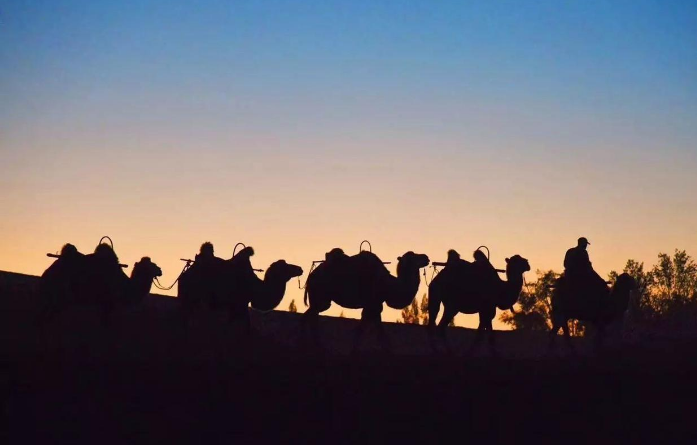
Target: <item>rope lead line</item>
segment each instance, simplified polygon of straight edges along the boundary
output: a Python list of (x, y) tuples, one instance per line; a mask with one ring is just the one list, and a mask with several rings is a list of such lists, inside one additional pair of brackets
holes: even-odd
[(301, 283), (300, 276), (297, 277), (298, 283), (298, 287), (300, 290), (304, 290), (306, 288), (307, 284), (307, 280), (309, 279), (309, 275), (310, 275), (317, 264), (324, 262), (323, 260), (317, 260), (313, 261), (310, 269), (308, 273), (308, 277), (306, 280), (305, 285), (301, 285)]
[(158, 278), (156, 277), (153, 278), (153, 282), (154, 286), (160, 290), (165, 291), (171, 290), (174, 286), (179, 280), (185, 271), (191, 266), (192, 262), (191, 260), (186, 260), (186, 263), (179, 275), (175, 280), (169, 287), (165, 287), (161, 285)]
[(429, 283), (427, 277), (426, 268), (423, 269), (423, 271), (424, 281), (427, 287), (432, 283), (434, 278), (437, 273), (439, 272), (438, 270), (438, 266), (436, 265), (430, 265), (433, 269), (432, 275), (430, 281), (431, 283)]

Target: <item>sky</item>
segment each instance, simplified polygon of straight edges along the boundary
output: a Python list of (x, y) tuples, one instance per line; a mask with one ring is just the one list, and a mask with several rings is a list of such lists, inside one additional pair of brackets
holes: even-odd
[[(653, 265), (658, 253), (684, 249), (697, 256), (697, 5), (688, 1), (334, 1), (42, 1), (0, 1), (0, 270), (40, 275), (53, 261), (45, 256), (69, 242), (90, 253), (104, 234), (111, 237), (121, 261), (131, 265), (146, 254), (164, 269), (163, 284), (170, 284), (204, 241), (213, 242), (217, 256), (229, 258), (237, 242), (255, 247), (254, 266), (263, 269), (281, 257), (308, 270), (311, 263), (336, 246), (354, 255), (365, 238), (394, 274), (397, 256), (411, 250), (444, 262), (448, 248), (458, 250), (466, 260), (477, 246), (488, 245), (494, 266), (502, 268), (506, 257), (520, 253), (533, 267), (525, 279), (535, 281), (535, 270), (562, 269), (563, 254), (581, 236), (588, 237), (591, 262), (601, 275), (621, 269), (629, 257)], [(298, 282), (290, 282), (280, 309), (286, 309), (292, 298), (304, 312)], [(477, 326), (477, 316), (458, 315), (458, 326)], [(399, 312), (386, 308), (382, 319), (396, 320)], [(326, 314), (338, 315), (342, 309), (334, 305)]]

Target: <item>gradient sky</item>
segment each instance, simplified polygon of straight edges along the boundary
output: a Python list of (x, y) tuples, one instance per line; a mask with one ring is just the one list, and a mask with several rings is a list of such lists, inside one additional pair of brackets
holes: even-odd
[[(254, 266), (264, 268), (280, 257), (307, 269), (334, 246), (356, 254), (363, 238), (371, 241), (375, 253), (388, 262), (410, 249), (442, 262), (451, 247), (468, 259), (477, 245), (489, 246), (495, 266), (502, 267), (506, 256), (522, 254), (534, 269), (562, 269), (563, 254), (581, 235), (590, 239), (590, 259), (601, 275), (622, 267), (629, 257), (653, 265), (657, 253), (683, 249), (697, 256), (697, 3), (680, 1), (442, 1), (200, 1), (187, 5), (169, 1), (0, 1), (0, 269), (39, 275), (52, 261), (44, 256), (69, 241), (85, 252), (92, 251), (102, 234), (112, 236), (119, 258), (130, 265), (147, 254), (164, 269), (163, 283), (172, 282), (182, 268), (181, 257), (193, 257), (202, 241), (213, 241), (218, 256), (229, 258), (237, 241), (255, 247)], [(280, 308), (303, 296), (293, 281)], [(476, 326), (476, 317), (459, 315), (458, 325)], [(395, 320), (399, 312), (386, 309), (384, 319)]]

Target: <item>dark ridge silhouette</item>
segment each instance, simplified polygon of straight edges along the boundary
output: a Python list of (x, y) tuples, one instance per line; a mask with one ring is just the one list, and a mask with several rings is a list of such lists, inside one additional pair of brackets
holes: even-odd
[(265, 273), (263, 280), (257, 277), (250, 259), (254, 254), (253, 247), (245, 247), (228, 260), (224, 260), (215, 256), (212, 243), (206, 242), (201, 247), (200, 251), (192, 265), (181, 274), (178, 283), (178, 295), (182, 313), (187, 319), (191, 312), (205, 303), (212, 310), (227, 310), (231, 321), (242, 320), (249, 331), (251, 327), (248, 306), (259, 311), (269, 311), (275, 309), (280, 303), (285, 293), (287, 282), (293, 278), (301, 276), (303, 272), (301, 267), (279, 260), (271, 264)]
[(420, 269), (429, 265), (428, 256), (410, 251), (398, 258), (397, 273), (396, 277), (390, 273), (378, 256), (369, 251), (362, 251), (352, 256), (346, 255), (342, 249), (334, 248), (325, 254), (325, 260), (309, 274), (305, 287), (304, 303), (309, 306), (303, 316), (303, 331), (308, 328), (315, 344), (319, 344), (319, 333), (317, 325), (317, 316), (328, 309), (333, 301), (344, 308), (362, 309), (361, 322), (357, 330), (354, 344), (356, 348), (368, 323), (376, 324), (384, 347), (387, 347), (388, 340), (381, 322), (383, 303), (394, 309), (402, 309), (410, 305), (416, 295), (420, 281)]
[(553, 326), (550, 332), (550, 346), (552, 345), (560, 327), (562, 330), (567, 341), (569, 337), (568, 320), (574, 319), (592, 323), (596, 329), (596, 343), (598, 347), (602, 343), (606, 328), (609, 324), (622, 319), (628, 308), (631, 291), (636, 290), (636, 280), (627, 273), (621, 273), (610, 291), (607, 287), (593, 293), (597, 286), (592, 287), (591, 290), (575, 288), (570, 284), (570, 280), (563, 276), (556, 280), (552, 297), (552, 306), (551, 317)]
[[(501, 280), (496, 270), (480, 249), (474, 252), (475, 262), (464, 261), (456, 251), (450, 250), (443, 270), (435, 276), (429, 286), (429, 333), (433, 346), (436, 347), (434, 335), (438, 332), (448, 346), (445, 337), (447, 326), (458, 313), (479, 314), (479, 323), (478, 332), (488, 331), (491, 347), (494, 340), (492, 323), (497, 307), (502, 310), (512, 309), (523, 287), (523, 273), (530, 270), (528, 260), (518, 255), (506, 259), (506, 271), (507, 281)], [(444, 309), (443, 315), (436, 329), (436, 321), (442, 302)]]
[[(276, 310), (261, 317), (257, 311), (250, 313), (261, 334), (239, 343), (230, 338), (230, 325), (211, 312), (182, 336), (179, 329), (176, 298), (152, 295), (121, 317), (115, 317), (109, 330), (94, 329), (93, 309), (65, 312), (41, 334), (32, 322), (38, 311), (38, 277), (0, 272), (0, 385), (3, 443), (280, 443), (364, 443), (367, 438), (389, 442), (447, 442), (458, 436), (470, 441), (518, 443), (525, 441), (568, 442), (570, 436), (583, 443), (686, 443), (695, 435), (693, 404), (697, 394), (693, 379), (697, 371), (696, 338), (653, 337), (645, 342), (623, 344), (621, 348), (595, 352), (584, 338), (570, 338), (580, 353), (566, 356), (547, 355), (547, 332), (501, 331), (497, 340), (498, 358), (474, 355), (466, 359), (432, 354), (422, 326), (382, 323), (393, 340), (392, 354), (349, 355), (357, 320), (318, 316), (327, 354), (318, 355), (297, 347), (288, 335), (298, 324), (301, 315)], [(457, 327), (449, 329), (449, 339), (457, 345), (468, 345), (476, 331)]]
[(153, 279), (162, 275), (161, 269), (148, 257), (144, 257), (134, 265), (130, 278), (125, 274), (112, 247), (105, 243), (100, 243), (92, 254), (81, 254), (74, 245), (68, 243), (62, 247), (61, 253), (51, 266), (42, 274), (39, 287), (39, 292), (43, 307), (39, 319), (41, 323), (49, 322), (61, 311), (69, 307), (78, 305), (95, 305), (101, 308), (104, 322), (108, 321), (112, 311), (116, 308), (139, 303), (150, 291)]

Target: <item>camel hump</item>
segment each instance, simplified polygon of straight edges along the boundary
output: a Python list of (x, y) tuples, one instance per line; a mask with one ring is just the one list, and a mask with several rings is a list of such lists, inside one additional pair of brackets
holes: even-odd
[(475, 252), (474, 250), (473, 256), (475, 261), (485, 262), (488, 263), (489, 261), (485, 253), (480, 250), (476, 250)]
[(349, 257), (345, 253), (341, 248), (335, 248), (324, 254), (326, 255), (325, 256), (325, 261), (328, 262), (339, 261), (347, 259)]
[(210, 253), (210, 255), (214, 255), (214, 247), (212, 243), (208, 241), (204, 242), (200, 247), (199, 253), (204, 254)]
[(454, 249), (450, 249), (447, 254), (447, 263), (455, 262), (456, 261), (461, 259), (461, 257), (459, 253), (455, 250)]
[(112, 263), (118, 265), (119, 260), (112, 247), (105, 243), (101, 243), (96, 247), (92, 257), (101, 261)]
[(389, 274), (389, 272), (379, 257), (373, 253), (368, 251), (363, 251), (349, 258), (353, 267), (357, 272), (369, 274), (376, 273), (384, 274), (385, 273)]
[(84, 254), (80, 253), (76, 247), (73, 244), (67, 243), (62, 247), (60, 254), (61, 258), (71, 259), (84, 256)]
[(248, 259), (255, 254), (254, 249), (250, 246), (248, 246), (239, 251), (239, 252), (232, 257), (232, 260), (238, 259), (242, 260), (244, 259)]

